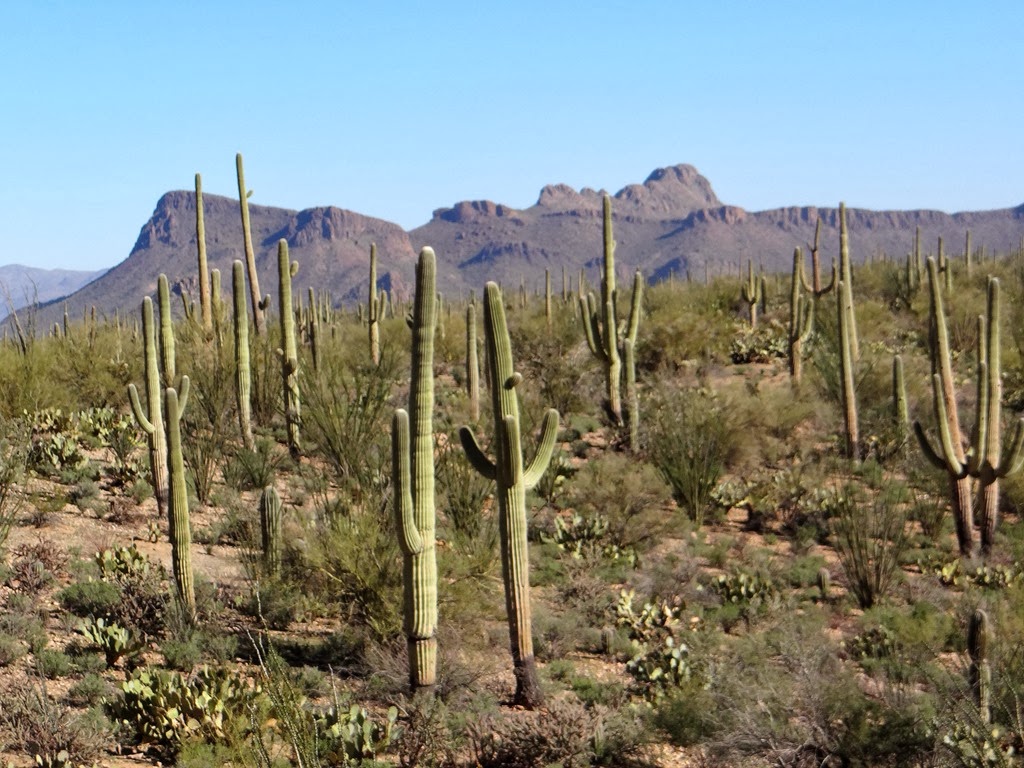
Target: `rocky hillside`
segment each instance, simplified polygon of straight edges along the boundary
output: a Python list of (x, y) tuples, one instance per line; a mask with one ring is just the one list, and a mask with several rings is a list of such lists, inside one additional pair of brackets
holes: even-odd
[[(296, 286), (330, 290), (336, 299), (350, 304), (364, 299), (370, 242), (377, 242), (380, 256), (379, 279), (401, 293), (411, 283), (415, 253), (424, 245), (432, 246), (439, 256), (439, 289), (449, 297), (480, 290), (489, 278), (517, 287), (522, 279), (532, 288), (541, 285), (545, 268), (550, 269), (558, 290), (563, 266), (572, 279), (582, 267), (594, 277), (601, 252), (601, 191), (556, 185), (543, 187), (535, 205), (521, 210), (490, 201), (465, 201), (435, 211), (430, 222), (407, 233), (393, 223), (332, 207), (295, 211), (251, 204), (250, 208), (262, 293), (276, 292), (276, 241), (288, 240), (292, 257), (300, 263)], [(824, 223), (822, 249), (826, 262), (838, 253), (837, 208), (793, 207), (754, 212), (720, 202), (707, 179), (690, 165), (657, 169), (641, 184), (628, 185), (613, 198), (618, 264), (623, 275), (638, 267), (653, 280), (690, 273), (696, 278), (735, 270), (749, 259), (769, 270), (788, 270), (794, 247), (810, 243), (818, 216)], [(142, 296), (154, 292), (158, 273), (164, 273), (186, 290), (196, 282), (195, 198), (192, 192), (177, 191), (164, 194), (127, 259), (68, 299), (75, 311), (93, 305), (104, 312), (134, 310)], [(927, 251), (934, 251), (938, 236), (944, 237), (948, 254), (962, 253), (966, 230), (971, 230), (974, 246), (1004, 252), (1018, 246), (1024, 231), (1024, 206), (1010, 209), (949, 214), (935, 211), (849, 211), (851, 251), (858, 262), (886, 253), (901, 259), (911, 248), (916, 227), (920, 226)], [(208, 194), (204, 199), (210, 268), (219, 268), (229, 291), (231, 261), (243, 255), (238, 202)]]

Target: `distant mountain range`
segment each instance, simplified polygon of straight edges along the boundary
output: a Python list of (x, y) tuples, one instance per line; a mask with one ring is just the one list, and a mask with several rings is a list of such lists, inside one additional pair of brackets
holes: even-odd
[(34, 303), (46, 303), (73, 293), (105, 272), (105, 270), (95, 271), (85, 271), (61, 269), (40, 269), (17, 264), (0, 266), (0, 316), (6, 314), (12, 309), (17, 310)]
[[(543, 283), (544, 270), (550, 268), (555, 289), (560, 291), (563, 266), (572, 280), (582, 268), (595, 280), (602, 252), (601, 199), (605, 192), (557, 185), (543, 187), (535, 205), (522, 210), (489, 201), (465, 201), (434, 211), (431, 221), (408, 232), (395, 224), (332, 206), (296, 211), (250, 204), (251, 225), (262, 292), (276, 296), (276, 249), (279, 238), (287, 239), (292, 259), (301, 264), (294, 285), (305, 294), (307, 286), (330, 291), (336, 302), (366, 301), (369, 244), (378, 244), (380, 282), (400, 293), (409, 293), (417, 250), (429, 244), (438, 256), (438, 289), (448, 297), (481, 291), (486, 280), (496, 280), (516, 289), (523, 280), (531, 289)], [(613, 195), (617, 267), (624, 278), (639, 267), (651, 281), (689, 272), (697, 279), (745, 265), (748, 259), (770, 271), (789, 270), (794, 247), (810, 244), (818, 217), (823, 221), (822, 252), (826, 264), (838, 254), (838, 209), (833, 207), (790, 207), (754, 212), (720, 202), (707, 179), (690, 165), (657, 169), (641, 184), (631, 184)], [(187, 291), (197, 284), (194, 192), (174, 191), (162, 195), (127, 259), (67, 297), (73, 313), (91, 305), (106, 313), (136, 310), (143, 295), (153, 295), (160, 272)], [(947, 254), (963, 253), (965, 232), (970, 229), (974, 246), (1001, 253), (1018, 247), (1024, 232), (1024, 205), (1007, 209), (949, 214), (930, 210), (894, 211), (848, 210), (851, 252), (858, 263), (883, 253), (902, 259), (912, 248), (915, 229), (920, 226), (926, 252), (935, 250), (937, 237), (943, 237)], [(243, 255), (238, 201), (205, 194), (204, 208), (209, 266), (221, 270), (225, 293), (230, 291), (231, 262)], [(53, 322), (57, 307), (43, 310), (42, 321)]]

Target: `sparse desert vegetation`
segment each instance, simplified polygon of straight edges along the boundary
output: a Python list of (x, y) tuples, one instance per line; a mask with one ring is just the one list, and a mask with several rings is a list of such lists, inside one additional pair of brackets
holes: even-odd
[(6, 760), (16, 765), (495, 766), (994, 766), (1015, 764), (1024, 746), (1024, 489), (1020, 414), (1024, 409), (1024, 250), (1005, 254), (925, 252), (853, 265), (845, 254), (832, 284), (799, 255), (792, 275), (733, 272), (705, 283), (674, 278), (616, 295), (609, 218), (602, 288), (551, 296), (490, 284), (474, 300), (437, 296), (432, 253), (423, 251), (412, 295), (390, 294), (371, 280), (362, 306), (341, 306), (314, 286), (304, 295), (302, 269), (281, 246), (278, 299), (250, 298), (242, 261), (221, 296), (219, 273), (177, 306), (166, 281), (135, 317), (88, 316), (43, 330), (26, 309), (0, 349), (0, 739)]

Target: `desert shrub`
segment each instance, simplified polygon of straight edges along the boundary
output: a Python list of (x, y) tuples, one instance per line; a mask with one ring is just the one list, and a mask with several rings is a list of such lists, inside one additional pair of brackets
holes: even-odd
[(99, 617), (110, 616), (114, 611), (121, 598), (121, 592), (116, 585), (105, 580), (89, 580), (74, 583), (66, 587), (56, 596), (61, 607), (77, 616), (84, 617), (92, 616)]
[(674, 498), (690, 519), (700, 526), (709, 510), (713, 491), (737, 444), (731, 425), (729, 408), (713, 392), (705, 388), (676, 390), (663, 386), (653, 397), (647, 409), (647, 445), (651, 460), (671, 488)]
[(15, 737), (15, 744), (24, 752), (32, 756), (36, 765), (42, 768), (64, 768), (68, 766), (91, 765), (102, 752), (110, 732), (110, 725), (101, 714), (91, 710), (85, 714), (74, 715), (58, 702), (50, 698), (43, 683), (11, 692), (5, 701), (5, 706), (0, 712), (0, 718)]
[(0, 633), (0, 667), (6, 667), (23, 656), (26, 650), (25, 644), (17, 638), (7, 633)]
[(567, 701), (553, 701), (544, 712), (516, 712), (506, 716), (488, 713), (468, 724), (466, 730), (475, 763), (482, 768), (540, 768), (554, 764), (566, 766), (593, 766), (622, 764), (637, 758), (648, 734), (638, 714), (629, 712), (614, 713), (600, 707), (587, 708), (577, 702)]
[(106, 549), (96, 553), (94, 560), (97, 564), (103, 581), (114, 586), (119, 591), (120, 599), (104, 617), (145, 640), (155, 637), (163, 631), (170, 601), (166, 586), (166, 574), (162, 566), (151, 564), (147, 556), (133, 546)]
[(47, 648), (43, 648), (35, 652), (35, 668), (40, 675), (48, 679), (54, 679), (68, 676), (72, 673), (74, 666), (70, 657), (63, 652)]
[(872, 498), (864, 499), (862, 491), (855, 486), (849, 485), (834, 497), (832, 519), (834, 543), (850, 589), (862, 608), (869, 608), (889, 591), (900, 571), (900, 559), (907, 546), (905, 502), (906, 492), (902, 486), (889, 485)]
[(287, 455), (277, 450), (277, 444), (272, 440), (265, 438), (258, 438), (255, 442), (254, 448), (250, 450), (241, 445), (224, 465), (222, 472), (227, 485), (239, 491), (252, 490), (261, 490), (272, 483), (279, 470), (287, 464)]
[(8, 585), (17, 591), (29, 595), (36, 596), (53, 582), (59, 575), (63, 574), (68, 562), (68, 557), (65, 551), (51, 541), (41, 538), (33, 543), (25, 543), (13, 548), (11, 552), (11, 562), (7, 580)]
[(397, 373), (397, 362), (394, 353), (382, 353), (381, 363), (375, 366), (367, 361), (345, 370), (336, 359), (328, 358), (319, 374), (308, 382), (303, 392), (303, 411), (305, 434), (334, 471), (339, 483), (353, 498), (358, 499), (382, 485), (383, 479), (390, 471), (390, 443), (388, 426), (392, 417), (391, 394)]
[(74, 706), (82, 707), (99, 705), (112, 693), (112, 687), (103, 677), (98, 674), (90, 672), (86, 674), (68, 690), (68, 701)]
[(739, 364), (754, 363), (767, 363), (777, 359), (786, 359), (788, 355), (788, 344), (785, 330), (779, 323), (765, 323), (754, 329), (750, 329), (748, 325), (741, 327), (733, 339), (730, 350), (730, 357), (733, 363)]
[(494, 491), (494, 483), (481, 475), (466, 459), (456, 431), (451, 430), (438, 442), (435, 463), (435, 474), (437, 481), (437, 509), (442, 510), (457, 536), (466, 539), (473, 539), (480, 533), (484, 523), (484, 508), (486, 500)]
[(652, 465), (618, 453), (605, 453), (586, 464), (576, 474), (566, 493), (566, 506), (588, 519), (603, 518), (607, 523), (606, 538), (609, 543), (622, 550), (631, 549), (642, 551), (657, 543), (671, 527), (672, 518), (664, 511), (671, 494), (662, 477)]

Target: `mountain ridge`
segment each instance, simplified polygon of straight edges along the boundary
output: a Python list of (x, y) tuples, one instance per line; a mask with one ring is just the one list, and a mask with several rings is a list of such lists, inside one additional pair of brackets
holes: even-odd
[[(541, 189), (534, 205), (519, 209), (489, 200), (465, 200), (434, 210), (430, 221), (408, 231), (391, 222), (334, 206), (295, 210), (249, 203), (253, 241), (262, 293), (276, 295), (276, 246), (281, 237), (288, 242), (291, 256), (301, 264), (294, 285), (304, 296), (307, 286), (330, 291), (336, 302), (366, 301), (369, 243), (378, 244), (378, 279), (403, 296), (411, 284), (416, 253), (422, 246), (433, 246), (438, 257), (438, 289), (450, 297), (480, 290), (486, 280), (541, 286), (546, 268), (556, 275), (564, 267), (574, 278), (579, 269), (594, 269), (602, 253), (601, 204), (604, 191), (551, 183)], [(810, 243), (818, 216), (822, 219), (822, 256), (827, 260), (838, 254), (838, 208), (807, 205), (752, 211), (719, 200), (709, 180), (691, 165), (680, 164), (654, 169), (642, 183), (626, 185), (612, 196), (617, 262), (624, 275), (638, 268), (653, 280), (677, 275), (732, 272), (750, 260), (770, 271), (789, 270), (794, 248)], [(181, 189), (162, 194), (127, 258), (65, 300), (77, 310), (93, 304), (105, 313), (133, 311), (143, 296), (155, 293), (157, 275), (164, 272), (180, 291), (193, 292), (196, 280), (195, 194)], [(934, 249), (937, 237), (943, 236), (947, 253), (962, 252), (966, 229), (971, 229), (974, 244), (1002, 253), (1018, 246), (1024, 230), (1024, 204), (1013, 208), (949, 213), (930, 210), (879, 211), (848, 207), (851, 253), (858, 263), (883, 252), (900, 259), (911, 249), (915, 229), (920, 226), (926, 252)], [(238, 200), (209, 194), (203, 196), (209, 266), (220, 270), (225, 293), (230, 291), (231, 262), (243, 254)]]

